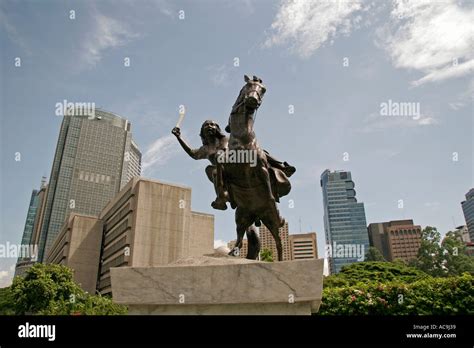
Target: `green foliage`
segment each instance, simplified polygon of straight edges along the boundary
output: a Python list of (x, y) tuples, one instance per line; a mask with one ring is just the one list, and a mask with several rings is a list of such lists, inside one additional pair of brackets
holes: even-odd
[(65, 266), (52, 264), (47, 265), (39, 263), (29, 269), (24, 277), (15, 277), (11, 289), (11, 293), (14, 304), (15, 314), (22, 314), (62, 315), (77, 314), (103, 315), (120, 314), (126, 314), (126, 308), (122, 306), (115, 304), (109, 299), (105, 297), (91, 295), (85, 292), (74, 282), (72, 270)]
[(369, 261), (367, 262), (357, 262), (343, 267), (341, 271), (337, 274), (325, 277), (324, 282), (324, 287), (343, 287), (352, 286), (361, 283), (375, 282), (376, 284), (397, 281), (404, 283), (409, 283), (429, 277), (426, 273), (412, 267), (407, 266), (401, 262), (383, 262)]
[(378, 261), (382, 262), (386, 261), (383, 256), (377, 248), (373, 247), (369, 247), (369, 248), (365, 256), (365, 261)]
[(435, 227), (427, 226), (422, 232), (422, 242), (416, 259), (410, 262), (411, 265), (435, 277), (458, 275), (467, 272), (474, 276), (474, 259), (466, 254), (466, 248), (464, 244), (454, 232), (448, 232), (442, 243), (440, 243), (440, 234)]
[(271, 250), (268, 249), (264, 249), (260, 251), (260, 260), (262, 261), (269, 262), (273, 262), (273, 254)]
[(421, 244), (418, 253), (417, 259), (414, 260), (409, 264), (433, 276), (442, 276), (444, 275), (442, 256), (443, 252), (440, 243), (440, 234), (435, 227), (428, 226), (422, 230), (421, 239)]
[(323, 292), (322, 303), (318, 315), (445, 315), (474, 314), (474, 279), (472, 275), (466, 273), (460, 276), (441, 278), (434, 278), (430, 277), (407, 284), (398, 280), (386, 283), (378, 284), (376, 282), (360, 283), (355, 286), (343, 287), (324, 287)]
[(442, 243), (443, 253), (443, 264), (445, 271), (446, 275), (450, 276), (453, 275), (458, 275), (467, 272), (474, 276), (474, 258), (467, 255), (466, 249), (466, 245), (462, 241), (461, 237), (455, 232), (450, 231), (446, 235)]
[(11, 315), (15, 314), (14, 302), (10, 286), (5, 288), (0, 288), (0, 315)]

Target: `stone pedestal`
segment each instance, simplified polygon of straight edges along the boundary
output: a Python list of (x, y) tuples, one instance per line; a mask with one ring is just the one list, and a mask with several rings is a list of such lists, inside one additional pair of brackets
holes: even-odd
[(322, 293), (323, 259), (276, 262), (261, 262), (214, 254), (206, 256), (187, 258), (165, 266), (153, 267), (120, 267), (111, 269), (112, 294), (114, 302), (129, 306), (129, 314), (194, 315), (198, 314), (211, 315), (309, 315), (319, 309)]

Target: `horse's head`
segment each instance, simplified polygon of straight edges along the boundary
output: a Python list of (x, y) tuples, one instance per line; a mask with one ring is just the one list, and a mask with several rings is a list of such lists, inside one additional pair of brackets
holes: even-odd
[(266, 91), (266, 88), (261, 79), (255, 76), (251, 79), (246, 75), (244, 75), (244, 79), (246, 83), (242, 88), (238, 97), (233, 107), (233, 112), (236, 112), (239, 107), (244, 106), (248, 111), (253, 112), (260, 107), (264, 95)]

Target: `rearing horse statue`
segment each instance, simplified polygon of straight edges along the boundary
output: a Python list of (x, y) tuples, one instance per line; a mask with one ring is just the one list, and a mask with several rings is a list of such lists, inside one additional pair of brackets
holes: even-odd
[[(226, 130), (230, 132), (228, 147), (229, 153), (239, 153), (253, 152), (256, 156), (256, 167), (249, 163), (232, 163), (224, 162), (225, 180), (231, 205), (236, 207), (235, 218), (237, 234), (236, 248), (240, 248), (244, 234), (254, 223), (259, 227), (261, 222), (269, 229), (275, 241), (279, 261), (282, 261), (282, 245), (278, 230), (284, 224), (284, 220), (280, 215), (276, 204), (280, 197), (289, 193), (291, 186), (287, 177), (294, 173), (295, 169), (285, 162), (281, 165), (274, 165), (280, 163), (269, 156), (267, 152), (259, 147), (253, 127), (257, 110), (261, 105), (266, 89), (261, 80), (255, 76), (251, 80), (246, 74), (244, 78), (246, 83), (242, 88), (231, 112)], [(249, 154), (246, 158), (253, 158)]]
[(257, 259), (260, 249), (260, 243), (255, 226), (260, 226), (262, 222), (270, 231), (275, 241), (279, 261), (282, 261), (282, 245), (278, 230), (284, 224), (284, 220), (280, 215), (276, 204), (282, 196), (287, 195), (292, 188), (288, 178), (297, 170), (286, 162), (281, 162), (272, 157), (269, 153), (259, 147), (253, 129), (256, 113), (262, 102), (266, 89), (261, 80), (255, 76), (251, 80), (246, 74), (244, 78), (246, 83), (242, 88), (232, 109), (226, 131), (231, 133), (228, 139), (221, 131), (219, 125), (213, 121), (208, 120), (203, 123), (200, 134), (203, 144), (199, 149), (192, 149), (181, 136), (180, 129), (176, 126), (172, 131), (185, 151), (194, 159), (208, 159), (212, 164), (205, 169), (208, 177), (214, 184), (217, 196), (216, 200), (211, 204), (213, 208), (223, 210), (227, 209), (226, 202), (230, 202), (231, 207), (236, 209), (235, 216), (237, 235), (235, 247), (229, 254), (236, 256), (242, 245), (244, 235), (246, 232), (249, 244), (247, 258)]

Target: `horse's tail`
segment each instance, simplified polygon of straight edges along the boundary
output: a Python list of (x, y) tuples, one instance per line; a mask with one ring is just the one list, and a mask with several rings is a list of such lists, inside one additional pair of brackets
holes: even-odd
[(247, 259), (252, 259), (254, 260), (258, 258), (261, 247), (261, 245), (259, 237), (256, 229), (253, 225), (247, 229), (246, 233), (248, 242), (248, 246)]

